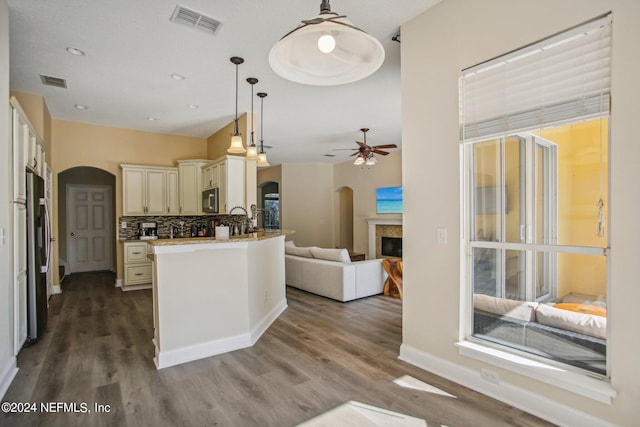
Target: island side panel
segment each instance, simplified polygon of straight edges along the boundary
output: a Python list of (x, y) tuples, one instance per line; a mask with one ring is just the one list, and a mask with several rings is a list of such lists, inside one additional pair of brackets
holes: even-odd
[(248, 334), (249, 328), (247, 262), (247, 245), (221, 244), (203, 248), (194, 246), (194, 250), (181, 253), (164, 253), (156, 254), (156, 276), (158, 329), (160, 352), (185, 351), (190, 347), (195, 347), (194, 355), (205, 348), (215, 348), (217, 343), (223, 346), (225, 341), (234, 340), (246, 341), (246, 345), (250, 345)]
[(248, 302), (249, 308), (252, 343), (256, 341), (269, 326), (287, 307), (286, 294), (284, 252), (284, 235), (278, 237), (259, 241), (249, 245), (248, 254), (249, 263), (251, 267), (248, 272), (249, 288), (249, 298)]

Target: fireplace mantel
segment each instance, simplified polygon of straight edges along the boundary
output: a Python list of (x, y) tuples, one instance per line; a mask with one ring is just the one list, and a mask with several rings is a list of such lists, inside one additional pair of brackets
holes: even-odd
[(402, 218), (400, 217), (387, 218), (383, 217), (370, 217), (364, 218), (368, 224), (368, 259), (376, 259), (376, 225), (402, 225)]

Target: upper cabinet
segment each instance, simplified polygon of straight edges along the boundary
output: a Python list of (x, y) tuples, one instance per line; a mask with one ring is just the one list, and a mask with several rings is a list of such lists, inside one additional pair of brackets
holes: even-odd
[(178, 172), (177, 168), (163, 167), (154, 167), (134, 165), (121, 165), (123, 172), (123, 216), (153, 215), (166, 215), (178, 213), (177, 192), (178, 184), (176, 180)]
[[(236, 156), (225, 156), (214, 163), (217, 165), (217, 176), (219, 192), (219, 204), (220, 214), (227, 214), (231, 211), (233, 207), (239, 206), (247, 208), (248, 210), (249, 206), (245, 206), (246, 190), (246, 161), (244, 157)], [(241, 213), (237, 211), (234, 213)]]
[(45, 146), (16, 99), (12, 97), (10, 102), (12, 137), (12, 165), (14, 173), (13, 192), (13, 200), (22, 201), (26, 200), (26, 182), (23, 178), (25, 169), (27, 167), (38, 175), (44, 178), (45, 152)]
[(196, 159), (192, 160), (178, 160), (179, 180), (180, 185), (179, 190), (180, 208), (179, 210), (181, 215), (202, 215), (201, 196), (203, 185), (202, 167), (210, 161), (201, 159)]

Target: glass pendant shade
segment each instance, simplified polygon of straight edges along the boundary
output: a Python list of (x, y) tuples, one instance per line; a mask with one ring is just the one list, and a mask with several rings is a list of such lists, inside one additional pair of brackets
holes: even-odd
[(258, 158), (258, 153), (257, 146), (253, 145), (251, 145), (247, 147), (246, 153), (246, 160), (257, 160)]
[(231, 143), (228, 149), (227, 150), (228, 153), (237, 154), (241, 154), (246, 152), (246, 150), (243, 145), (242, 141), (242, 137), (239, 135), (233, 135), (231, 138)]
[(366, 160), (365, 164), (371, 166), (376, 164), (377, 163), (377, 159), (375, 157), (371, 156)]
[(385, 57), (384, 48), (378, 40), (365, 32), (354, 27), (352, 23), (344, 17), (331, 12), (327, 2), (323, 2), (320, 15), (305, 21), (277, 42), (272, 48), (269, 55), (269, 63), (275, 73), (288, 80), (302, 84), (324, 86), (346, 84), (360, 80), (372, 74), (383, 64)]
[(266, 167), (270, 166), (267, 159), (267, 154), (263, 152), (258, 154), (258, 158), (257, 165), (259, 167)]
[(358, 165), (357, 166), (365, 164), (365, 161), (363, 157), (359, 156), (358, 156), (354, 162), (354, 165)]

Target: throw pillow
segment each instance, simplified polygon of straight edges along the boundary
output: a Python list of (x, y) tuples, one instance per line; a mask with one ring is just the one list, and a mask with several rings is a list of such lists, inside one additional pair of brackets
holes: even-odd
[(597, 316), (593, 315), (574, 312), (557, 308), (540, 303), (536, 310), (536, 316), (537, 322), (543, 324), (599, 338), (606, 339), (606, 317)]
[(474, 294), (474, 308), (484, 311), (525, 321), (533, 321), (535, 318), (535, 308), (538, 304), (538, 303), (499, 298), (483, 294)]
[(328, 249), (324, 248), (312, 247), (311, 252), (314, 258), (345, 263), (349, 263), (351, 262), (348, 251), (347, 249)]
[(285, 246), (285, 254), (299, 256), (303, 257), (312, 258), (313, 256), (311, 252), (311, 248), (309, 247), (308, 247), (307, 247)]

